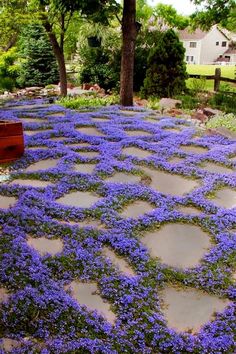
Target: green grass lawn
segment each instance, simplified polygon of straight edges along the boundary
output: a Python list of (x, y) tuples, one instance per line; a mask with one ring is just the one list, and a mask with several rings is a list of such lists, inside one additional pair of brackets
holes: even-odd
[[(235, 77), (235, 73), (236, 69), (234, 65), (230, 66), (208, 65), (196, 65), (188, 64), (187, 66), (187, 70), (188, 74), (210, 75), (214, 75), (215, 71), (215, 69), (219, 67), (221, 70), (221, 76), (234, 79)], [(212, 80), (206, 80), (204, 90), (211, 91), (213, 91), (214, 81)], [(236, 88), (235, 84), (221, 82), (221, 87), (227, 85), (233, 88)], [(188, 79), (187, 82), (187, 86), (188, 88), (192, 88), (193, 83), (193, 79)]]

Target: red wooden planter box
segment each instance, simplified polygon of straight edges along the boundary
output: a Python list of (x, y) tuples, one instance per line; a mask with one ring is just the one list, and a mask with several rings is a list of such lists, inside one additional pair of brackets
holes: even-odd
[(20, 122), (16, 122), (6, 121), (0, 120), (0, 163), (3, 163), (13, 161), (22, 156), (24, 152), (24, 145), (23, 130), (22, 123)]

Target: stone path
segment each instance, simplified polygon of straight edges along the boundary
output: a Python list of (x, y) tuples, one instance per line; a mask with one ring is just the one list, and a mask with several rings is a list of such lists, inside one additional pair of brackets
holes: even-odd
[[(172, 276), (163, 279), (161, 286), (156, 280), (156, 289), (160, 302), (160, 312), (164, 317), (164, 326), (175, 331), (198, 334), (206, 323), (215, 319), (215, 312), (222, 312), (233, 303), (225, 290), (216, 294), (209, 284), (218, 280), (206, 277), (207, 261), (214, 259), (221, 249), (223, 259), (227, 260), (230, 250), (222, 251), (224, 242), (233, 242), (228, 230), (235, 228), (236, 192), (236, 141), (215, 137), (199, 136), (196, 143), (195, 130), (180, 119), (155, 117), (152, 112), (114, 109), (108, 107), (97, 113), (71, 113), (59, 107), (39, 104), (13, 107), (9, 108), (9, 119), (20, 119), (24, 125), (26, 150), (24, 157), (13, 166), (15, 170), (10, 173), (1, 168), (0, 191), (0, 214), (11, 222), (12, 211), (18, 215), (25, 209), (25, 221), (17, 221), (25, 234), (24, 245), (43, 259), (50, 259), (52, 263), (69, 256), (84, 265), (74, 273), (70, 271), (60, 280), (64, 282), (64, 291), (90, 314), (95, 312), (114, 327), (121, 318), (123, 304), (109, 295), (113, 290), (105, 291), (103, 276), (94, 274), (90, 256), (96, 257), (102, 265), (100, 271), (129, 279), (149, 273), (148, 265), (140, 265), (143, 261), (138, 261), (141, 253)], [(222, 278), (228, 277), (230, 284), (235, 284), (235, 268), (219, 270)], [(0, 304), (9, 301), (8, 291), (0, 278)], [(18, 346), (18, 342), (5, 336), (1, 346), (7, 350)], [(194, 281), (187, 287), (179, 281), (177, 274), (182, 274), (183, 280), (189, 273)], [(38, 217), (40, 221), (40, 231), (32, 226)], [(35, 221), (29, 222), (31, 215), (35, 215)], [(209, 226), (215, 222), (217, 226), (214, 230)], [(84, 257), (77, 252), (83, 248)], [(219, 150), (215, 151), (214, 146), (219, 146)], [(61, 273), (65, 271), (61, 264)], [(219, 248), (214, 257), (214, 250)], [(219, 289), (224, 287), (220, 282)]]

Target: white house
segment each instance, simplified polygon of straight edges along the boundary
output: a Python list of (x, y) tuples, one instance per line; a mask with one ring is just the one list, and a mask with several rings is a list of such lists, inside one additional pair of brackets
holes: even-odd
[(229, 49), (230, 40), (215, 24), (208, 33), (198, 29), (194, 32), (190, 32), (186, 29), (179, 32), (179, 37), (183, 44), (186, 50), (185, 55), (186, 62), (192, 64), (209, 64), (215, 62), (233, 61), (233, 56), (229, 55), (227, 56), (227, 52)]

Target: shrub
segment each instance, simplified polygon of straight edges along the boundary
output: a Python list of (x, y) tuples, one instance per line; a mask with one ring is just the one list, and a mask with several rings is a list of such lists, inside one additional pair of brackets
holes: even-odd
[(176, 33), (172, 30), (168, 30), (161, 34), (156, 46), (151, 49), (148, 59), (148, 67), (142, 91), (143, 96), (154, 95), (161, 97), (171, 97), (186, 90), (185, 79), (187, 78), (186, 67), (184, 60), (184, 56), (185, 50)]
[(222, 110), (226, 112), (226, 113), (230, 113), (231, 112), (236, 113), (236, 95), (232, 93), (233, 94), (221, 92), (218, 92), (212, 97), (210, 101), (210, 105), (214, 107)]
[(52, 51), (52, 48), (44, 29), (40, 24), (34, 24), (36, 23), (27, 26), (21, 38), (21, 53), (23, 58), (25, 59), (22, 64), (20, 77), (18, 81), (21, 86), (44, 86), (50, 84), (58, 83), (59, 79), (58, 67), (56, 61), (55, 57)]
[(229, 114), (225, 114), (217, 115), (214, 117), (208, 122), (207, 123), (207, 128), (213, 128), (224, 127), (232, 131), (236, 132), (236, 117), (234, 114), (230, 113)]
[(19, 66), (16, 62), (18, 58), (18, 55), (16, 51), (16, 48), (11, 48), (11, 49), (4, 53), (0, 54), (0, 90), (3, 91), (8, 90), (6, 91), (11, 91), (15, 88), (16, 84), (16, 80), (19, 73)]
[(88, 94), (82, 95), (75, 97), (69, 97), (61, 98), (61, 99), (57, 101), (57, 103), (67, 108), (74, 109), (82, 108), (87, 107), (97, 107), (111, 105), (119, 103), (119, 97), (115, 95), (108, 96), (102, 97), (97, 97), (96, 94), (92, 93), (93, 94)]

